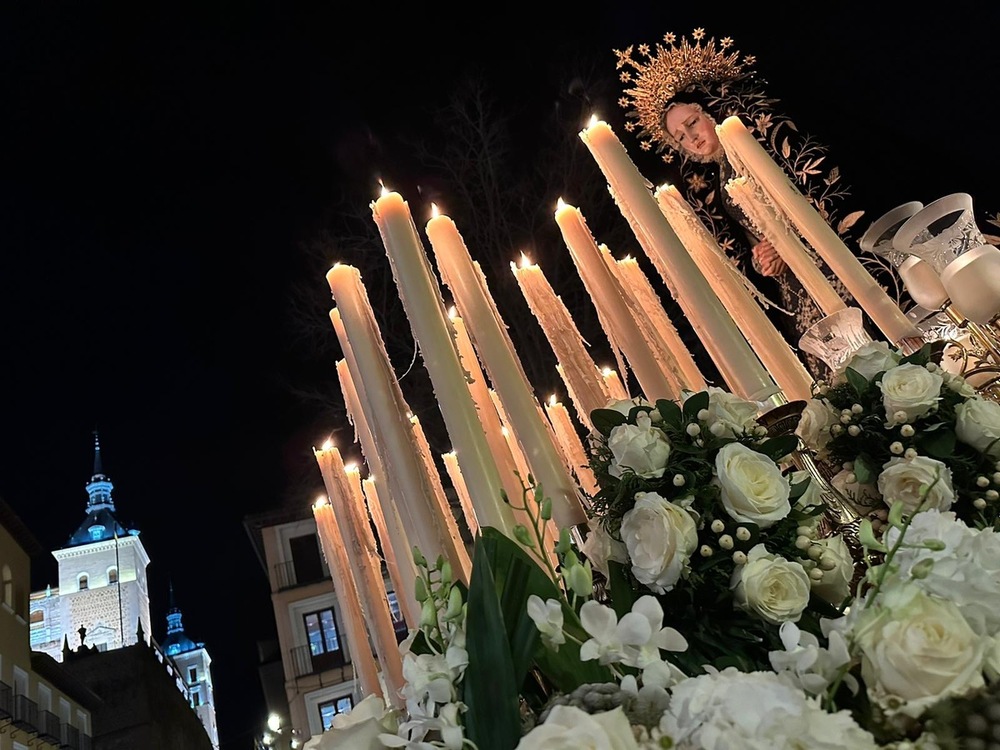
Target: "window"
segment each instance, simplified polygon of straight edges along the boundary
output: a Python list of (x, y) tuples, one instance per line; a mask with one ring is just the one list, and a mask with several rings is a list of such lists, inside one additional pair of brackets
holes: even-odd
[(118, 583), (119, 579), (118, 572), (117, 568), (113, 567), (108, 569), (108, 573), (107, 573), (109, 585)]
[(2, 571), (3, 593), (3, 602), (8, 608), (13, 608), (13, 582), (11, 569), (8, 565), (4, 565)]
[(322, 610), (308, 613), (303, 616), (308, 643), (314, 669), (319, 670), (341, 666), (344, 661), (333, 609), (329, 608)]
[(32, 628), (40, 627), (44, 625), (44, 612), (41, 610), (35, 610), (30, 613), (30, 624)]
[(330, 729), (332, 725), (333, 717), (342, 713), (349, 712), (353, 707), (353, 701), (351, 695), (347, 695), (318, 704), (323, 730), (326, 731)]
[(403, 619), (402, 616), (401, 611), (396, 593), (394, 591), (388, 593), (388, 601), (393, 622), (398, 623)]
[(198, 682), (198, 671), (196, 665), (188, 668), (188, 683), (194, 683)]
[(78, 579), (78, 589), (81, 591), (89, 589), (89, 578), (87, 574), (81, 574)]
[(191, 691), (191, 703), (192, 709), (201, 705), (201, 697), (200, 690), (195, 689)]
[(288, 539), (288, 541), (294, 570), (295, 582), (300, 585), (321, 580), (325, 577), (317, 534), (308, 534)]

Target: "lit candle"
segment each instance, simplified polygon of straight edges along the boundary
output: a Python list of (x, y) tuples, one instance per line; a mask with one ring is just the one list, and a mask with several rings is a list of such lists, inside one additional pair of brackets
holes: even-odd
[(342, 534), (348, 560), (356, 582), (367, 625), (391, 700), (397, 705), (401, 702), (399, 694), (404, 684), (402, 662), (387, 598), (379, 559), (366, 512), (362, 513), (353, 494), (340, 453), (336, 447), (328, 443), (318, 450), (314, 449), (336, 522)]
[(560, 367), (560, 373), (572, 383), (569, 391), (574, 399), (581, 399), (574, 402), (578, 413), (586, 416), (586, 424), (590, 427), (589, 415), (596, 409), (605, 408), (610, 398), (597, 366), (587, 349), (584, 341), (570, 313), (561, 299), (554, 291), (538, 265), (531, 263), (523, 253), (520, 264), (511, 263), (511, 268), (530, 308), (539, 322), (555, 354)]
[[(509, 420), (498, 394), (494, 389), (490, 389), (489, 393), (492, 402), (501, 424), (501, 433), (514, 460), (523, 490), (529, 483), (530, 468), (526, 457), (510, 428)], [(520, 501), (521, 493), (513, 497), (516, 502)]]
[(748, 290), (744, 279), (728, 260), (712, 235), (674, 185), (666, 185), (656, 190), (656, 197), (667, 219), (698, 267), (702, 269), (725, 306), (743, 334), (789, 400), (807, 400), (811, 398), (813, 379), (789, 345)]
[(389, 533), (377, 487), (376, 479), (370, 475), (362, 481), (362, 489), (367, 510), (374, 524), (385, 564), (400, 610), (403, 619), (409, 627), (417, 627), (419, 623), (418, 613), (414, 612), (413, 607), (406, 604), (412, 600), (402, 578), (396, 554), (392, 545), (388, 543)]
[(451, 482), (463, 510), (464, 516), (471, 535), (475, 538), (480, 533), (480, 528), (469, 493), (454, 451), (442, 454), (442, 459)]
[(567, 409), (553, 394), (545, 404), (545, 409), (550, 422), (556, 434), (565, 459), (571, 470), (575, 475), (585, 493), (590, 497), (594, 497), (600, 489), (597, 483), (586, 452)]
[(625, 400), (631, 398), (620, 378), (615, 370), (605, 366), (602, 370), (602, 377), (608, 389), (612, 399), (617, 400)]
[(434, 492), (433, 500), (440, 508), (440, 514), (445, 519), (450, 537), (454, 539), (454, 544), (459, 550), (459, 556), (462, 566), (458, 574), (462, 581), (471, 581), (471, 559), (461, 537), (451, 506), (445, 493), (438, 468), (433, 459), (429, 443), (418, 418), (412, 414), (410, 421), (421, 457), (427, 469)]
[(503, 402), (518, 441), (525, 453), (535, 478), (545, 496), (551, 498), (555, 522), (561, 529), (587, 522), (587, 518), (575, 487), (563, 464), (551, 432), (546, 423), (516, 354), (508, 333), (478, 265), (473, 261), (455, 224), (448, 216), (441, 214), (431, 218), (426, 228), (443, 280), (451, 291), (458, 309), (466, 323), (471, 339), (492, 382)]
[(468, 390), (438, 284), (423, 247), (408, 206), (399, 193), (383, 190), (382, 194), (372, 205), (373, 215), (381, 234), (405, 311), (433, 386), (434, 392), (472, 497), (477, 504), (477, 515), (485, 526), (493, 527), (512, 537), (514, 521), (509, 507), (502, 501), (500, 476)]
[(580, 134), (606, 177), (618, 207), (629, 222), (640, 243), (680, 306), (731, 390), (742, 398), (760, 402), (774, 395), (779, 389), (758, 359), (705, 277), (686, 251), (660, 210), (647, 181), (639, 172), (617, 137), (607, 123), (596, 119)]
[(417, 574), (412, 555), (412, 545), (396, 504), (388, 488), (388, 479), (363, 407), (365, 396), (362, 388), (358, 388), (350, 370), (356, 369), (349, 346), (342, 343), (347, 341), (338, 310), (334, 309), (330, 316), (347, 359), (339, 360), (336, 366), (348, 417), (353, 425), (370, 473), (369, 480), (382, 482), (381, 492), (367, 496), (369, 512), (376, 524), (377, 533), (403, 616), (409, 625), (414, 626), (419, 622), (420, 607), (415, 598), (415, 585)]
[[(476, 406), (478, 415), (500, 473), (507, 497), (516, 502), (521, 496), (522, 484), (517, 475), (518, 467), (507, 441), (501, 432), (502, 425), (477, 355), (467, 331), (463, 320), (452, 306), (449, 312), (462, 364), (468, 374), (468, 387)], [(513, 509), (515, 520), (524, 523), (528, 520), (517, 510)]]
[(439, 507), (433, 500), (433, 487), (422, 460), (406, 415), (410, 412), (391, 366), (358, 269), (349, 265), (337, 264), (326, 275), (340, 314), (346, 339), (359, 373), (351, 372), (355, 384), (364, 383), (367, 410), (376, 445), (384, 465), (392, 469), (386, 473), (389, 489), (411, 541), (428, 560), (442, 555), (450, 562), (456, 574), (463, 570), (462, 557), (465, 549), (457, 547)]
[(675, 399), (679, 397), (679, 382), (667, 377), (644, 340), (623, 296), (617, 281), (605, 264), (601, 253), (579, 209), (559, 199), (555, 219), (567, 247), (587, 290), (599, 311), (601, 319), (614, 343), (624, 354), (646, 398), (651, 401), (663, 398)]
[(362, 693), (382, 696), (377, 664), (368, 638), (368, 628), (356, 582), (347, 554), (347, 547), (334, 517), (332, 506), (325, 497), (320, 497), (312, 507), (321, 545), (334, 585), (351, 656), (351, 660), (358, 675)]
[[(706, 389), (705, 379), (687, 347), (682, 340), (656, 292), (635, 258), (628, 256), (620, 260), (615, 259), (606, 245), (600, 244), (601, 254), (609, 268), (616, 277), (633, 314), (638, 319), (646, 318), (647, 324), (640, 327), (648, 346), (655, 352), (666, 351), (676, 365), (676, 372), (682, 389), (696, 392)], [(660, 355), (664, 360), (668, 355)]]
[(856, 257), (792, 182), (736, 115), (727, 118), (715, 128), (729, 160), (737, 171), (750, 177), (760, 186), (769, 200), (795, 227), (799, 233), (817, 252), (888, 339), (897, 344), (907, 339), (921, 336), (914, 325), (879, 285)]
[(845, 302), (813, 259), (797, 234), (793, 233), (788, 225), (779, 219), (773, 208), (762, 195), (757, 195), (755, 185), (744, 176), (729, 180), (725, 188), (733, 201), (746, 215), (761, 235), (769, 240), (782, 260), (796, 277), (824, 315), (830, 315), (847, 308)]

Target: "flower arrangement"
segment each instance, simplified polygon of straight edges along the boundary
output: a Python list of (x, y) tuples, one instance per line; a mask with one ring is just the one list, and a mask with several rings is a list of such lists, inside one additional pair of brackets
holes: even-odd
[(824, 506), (805, 472), (798, 472), (786, 459), (799, 445), (795, 435), (771, 437), (757, 419), (759, 406), (714, 387), (698, 393), (690, 393), (680, 402), (661, 400), (654, 405), (637, 400), (620, 402), (593, 413), (592, 464), (600, 489), (593, 499), (592, 529), (582, 552), (609, 581), (613, 598), (628, 590), (656, 596), (691, 646), (677, 662), (691, 671), (707, 664), (748, 668), (767, 666), (767, 652), (778, 644), (776, 624), (799, 621), (805, 629), (819, 633), (819, 617), (837, 615), (837, 608), (847, 597), (855, 563), (840, 536), (825, 538), (819, 529)]
[(932, 497), (925, 499), (929, 507), (952, 511), (970, 525), (994, 527), (1000, 515), (1000, 403), (981, 396), (963, 377), (947, 372), (931, 360), (929, 346), (906, 357), (881, 342), (867, 344), (854, 354), (831, 384), (820, 384), (815, 397), (806, 404), (797, 432), (820, 460), (840, 469), (830, 482), (862, 510), (875, 511), (883, 521), (888, 509), (883, 497), (915, 507), (921, 488), (939, 475)]

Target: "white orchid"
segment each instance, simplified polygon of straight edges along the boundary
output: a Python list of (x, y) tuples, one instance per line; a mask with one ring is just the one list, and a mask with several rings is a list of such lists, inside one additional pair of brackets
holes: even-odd
[(549, 599), (544, 601), (538, 596), (533, 594), (528, 597), (527, 612), (537, 627), (546, 646), (555, 650), (566, 641), (563, 629), (564, 619), (562, 605), (557, 599)]
[(662, 628), (663, 611), (655, 597), (645, 596), (636, 601), (631, 612), (627, 613), (619, 620), (614, 610), (593, 600), (584, 603), (580, 612), (581, 623), (591, 638), (581, 645), (580, 658), (584, 661), (596, 659), (602, 664), (621, 663), (627, 666), (642, 668), (660, 660), (659, 650), (684, 651), (687, 647), (687, 643), (681, 634), (672, 628)]

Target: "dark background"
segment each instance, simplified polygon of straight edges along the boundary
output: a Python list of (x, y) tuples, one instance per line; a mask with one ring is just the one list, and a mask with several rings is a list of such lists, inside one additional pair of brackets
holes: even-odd
[[(252, 551), (242, 521), (250, 513), (310, 501), (320, 483), (311, 449), (339, 425), (300, 392), (319, 385), (336, 402), (335, 357), (304, 358), (296, 311), (302, 288), (326, 285), (303, 249), (348, 206), (363, 213), (383, 177), (390, 186), (420, 183), (421, 166), (408, 144), (416, 137), (435, 148), (431, 117), (467, 73), (479, 71), (512, 124), (518, 159), (532, 160), (545, 116), (580, 82), (577, 69), (595, 71), (616, 91), (613, 49), (704, 26), (710, 36), (732, 36), (802, 125), (830, 145), (870, 220), (899, 203), (969, 191), (981, 217), (1000, 211), (1000, 190), (996, 188), (997, 34), (1000, 12), (951, 3), (932, 19), (836, 3), (793, 12), (758, 3), (737, 11), (673, 9), (671, 3), (429, 5), (390, 10), (386, 4), (199, 3), (6, 2), (0, 22), (0, 492), (49, 550), (61, 546), (83, 518), (95, 427), (100, 431), (105, 469), (114, 481), (119, 519), (140, 529), (149, 554), (155, 636), (161, 639), (170, 580), (191, 638), (205, 642), (214, 660), (217, 709), (223, 750), (247, 749), (266, 716), (256, 672), (256, 640), (274, 632), (267, 580)], [(590, 102), (614, 127), (622, 121), (614, 94)], [(40, 561), (34, 587), (56, 582), (54, 560)]]

